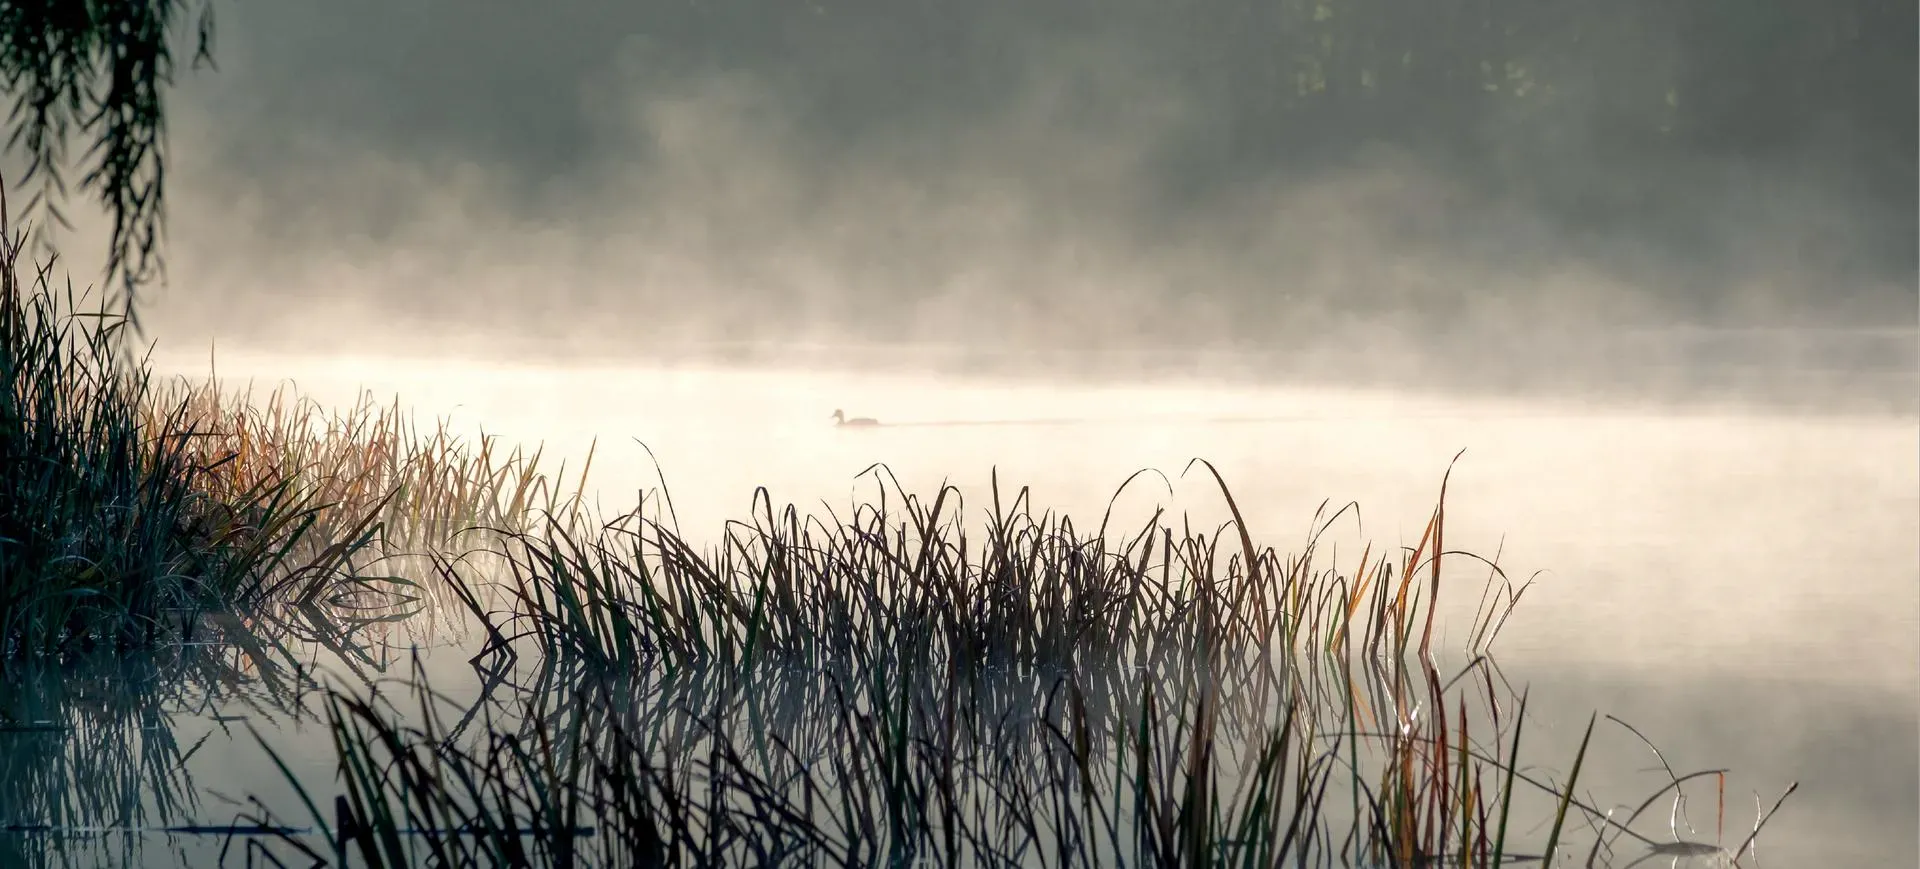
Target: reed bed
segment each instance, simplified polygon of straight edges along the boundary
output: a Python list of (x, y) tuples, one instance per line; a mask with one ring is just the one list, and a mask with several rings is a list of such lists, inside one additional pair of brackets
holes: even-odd
[[(971, 536), (953, 489), (923, 501), (889, 482), (847, 521), (808, 519), (757, 496), (754, 522), (734, 523), (715, 550), (698, 554), (667, 525), (638, 509), (587, 537), (558, 524), (506, 538), (504, 579), (473, 578), (443, 561), (443, 577), (484, 625), (488, 639), (474, 659), (495, 690), (460, 714), (417, 676), (406, 712), (385, 691), (330, 687), (325, 712), (339, 764), (340, 790), (330, 803), (302, 791), (315, 836), (285, 836), (277, 845), (319, 865), (766, 866), (1483, 866), (1556, 856), (1583, 831), (1596, 859), (1624, 841), (1641, 856), (1675, 848), (1616, 821), (1576, 791), (1588, 744), (1581, 743), (1565, 780), (1552, 780), (1519, 759), (1526, 698), (1507, 687), (1485, 652), (1525, 590), (1493, 564), (1461, 666), (1444, 672), (1432, 640), (1444, 559), (1444, 494), (1417, 546), (1336, 566), (1313, 538), (1298, 556), (1255, 546), (1222, 482), (1235, 522), (1209, 533), (1171, 525), (1162, 514), (1130, 533), (1078, 532), (1068, 518), (1031, 512), (1025, 490), (1003, 502), (996, 484), (983, 530)], [(254, 822), (282, 823), (264, 808)]]
[(392, 618), (423, 606), (433, 589), (382, 566), (404, 552), (449, 551), (469, 528), (521, 530), (535, 508), (552, 523), (580, 513), (579, 493), (564, 498), (539, 468), (539, 453), (501, 452), (492, 438), (466, 443), (442, 427), (424, 431), (397, 411), (367, 404), (332, 416), (282, 390), (256, 408), (244, 394), (223, 392), (217, 380), (155, 384), (148, 360), (130, 355), (125, 319), (53, 279), (56, 259), (28, 268), (21, 260), (25, 234), (12, 231), (0, 199), (0, 673), (23, 662), (63, 660), (99, 651), (122, 652), (191, 637), (202, 615), (216, 611), (266, 617), (275, 607), (327, 607), (349, 618)]
[[(395, 403), (381, 406), (367, 393), (351, 408), (331, 412), (283, 385), (256, 401), (249, 388), (227, 390), (211, 372), (205, 380), (173, 379), (155, 391), (154, 399), (144, 406), (146, 423), (153, 428), (164, 424), (163, 409), (181, 408), (184, 424), (204, 434), (189, 445), (190, 456), (219, 468), (207, 483), (213, 497), (238, 498), (267, 480), (294, 479), (299, 495), (320, 505), (314, 520), (324, 538), (338, 539), (352, 535), (369, 515), (380, 529), (382, 549), (443, 549), (456, 546), (470, 534), (523, 532), (536, 515), (573, 524), (583, 520), (583, 491), (593, 454), (575, 478), (563, 464), (550, 476), (541, 468), (542, 450), (502, 449), (497, 438), (483, 433), (472, 442), (452, 431), (444, 419), (427, 429)], [(558, 481), (572, 478), (577, 482), (572, 492), (563, 492)]]
[[(146, 405), (151, 394), (145, 367), (122, 356), (121, 321), (83, 310), (84, 297), (52, 285), (52, 260), (23, 277), (19, 260), (24, 236), (9, 233), (0, 202), (0, 667), (25, 659), (60, 657), (104, 646), (120, 650), (148, 644), (192, 618), (178, 615), (221, 606), (250, 606), (282, 594), (313, 597), (359, 543), (353, 539), (332, 547), (311, 546), (315, 503), (300, 497), (285, 477), (264, 477), (245, 490), (214, 497), (215, 466), (195, 454), (191, 445), (197, 436), (179, 409), (153, 416)], [(304, 546), (310, 556), (294, 560)]]
[[(1079, 526), (995, 485), (978, 528), (951, 487), (920, 499), (875, 467), (876, 497), (846, 516), (808, 517), (757, 492), (750, 520), (727, 525), (717, 548), (700, 552), (645, 506), (592, 527), (580, 500), (592, 455), (569, 496), (540, 469), (540, 455), (462, 439), (367, 401), (334, 415), (279, 389), (262, 405), (211, 380), (153, 385), (147, 362), (125, 356), (124, 322), (53, 286), (51, 261), (24, 277), (0, 200), (0, 662), (19, 694), (18, 662), (72, 661), (95, 650), (186, 648), (212, 634), (298, 711), (307, 680), (282, 641), (324, 646), (356, 677), (319, 694), (341, 779), (327, 808), (302, 791), (313, 826), (288, 827), (257, 802), (242, 858), (278, 864), (289, 852), (334, 865), (871, 866), (1480, 866), (1560, 856), (1568, 837), (1587, 835), (1589, 862), (1637, 843), (1637, 859), (1724, 854), (1717, 844), (1655, 840), (1631, 827), (1650, 804), (1699, 775), (1677, 776), (1622, 823), (1576, 790), (1589, 741), (1584, 738), (1560, 781), (1537, 773), (1520, 755), (1526, 700), (1500, 680), (1486, 650), (1527, 589), (1491, 564), (1462, 649), (1433, 648), (1446, 564), (1472, 559), (1445, 548), (1445, 490), (1418, 544), (1341, 564), (1313, 538), (1294, 556), (1255, 544), (1224, 481), (1207, 464), (1234, 521), (1208, 530), (1157, 513), (1137, 527)], [(155, 824), (194, 805), (180, 747), (134, 723), (152, 707), (113, 704), (54, 728), (93, 747), (6, 779), (9, 832), (60, 837), (112, 812), (120, 829), (148, 821), (124, 802), (137, 781), (150, 787)], [(404, 713), (383, 694), (372, 646), (442, 592), (485, 634), (473, 662), (488, 675), (489, 694), (453, 721), (420, 673), (410, 682), (418, 708)], [(42, 740), (31, 720), (4, 735)]]

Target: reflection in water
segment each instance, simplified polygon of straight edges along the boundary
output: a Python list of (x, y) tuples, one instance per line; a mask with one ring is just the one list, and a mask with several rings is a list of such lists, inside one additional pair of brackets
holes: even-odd
[[(233, 796), (274, 781), (247, 728), (254, 726), (304, 779), (331, 824), (330, 795), (337, 788), (330, 742), (311, 726), (326, 710), (320, 693), (307, 692), (293, 708), (271, 702), (284, 695), (210, 660), (208, 664), (37, 680), (36, 689), (9, 692), (28, 727), (3, 731), (6, 805), (15, 818), (90, 828), (249, 824), (259, 820)], [(1685, 771), (1706, 762), (1731, 766), (1724, 831), (1730, 845), (1745, 836), (1757, 812), (1750, 790), (1770, 802), (1785, 780), (1757, 771), (1785, 754), (1806, 780), (1758, 842), (1759, 865), (1901, 865), (1913, 806), (1912, 713), (1887, 712), (1871, 699), (1779, 690), (1781, 686), (1701, 681), (1651, 691), (1642, 683), (1583, 673), (1544, 673), (1530, 681), (1531, 770), (1550, 778), (1565, 771), (1586, 708), (1606, 709), (1657, 741), (1666, 761)], [(726, 762), (769, 761), (795, 770), (801, 762), (826, 763), (820, 748), (843, 744), (848, 721), (821, 712), (822, 694), (792, 673), (771, 672), (748, 683), (711, 670), (619, 680), (566, 667), (485, 674), (468, 669), (462, 649), (423, 652), (424, 680), (439, 689), (439, 736), (480, 758), (512, 737), (537, 756), (567, 757), (568, 740), (639, 733), (657, 756), (713, 759), (714, 743), (703, 737), (714, 710), (733, 708), (760, 740)], [(213, 865), (225, 847), (233, 864), (250, 849), (291, 850), (267, 837), (235, 844), (220, 836), (0, 834), (5, 865)], [(1655, 757), (1631, 735), (1602, 721), (1580, 777), (1594, 807), (1622, 816), (1667, 780)], [(1021, 744), (1012, 734), (1060, 720), (1062, 704), (1049, 704), (1041, 681), (1028, 676), (984, 691), (971, 733), (986, 741)], [(1636, 826), (1655, 839), (1716, 840), (1715, 790), (1711, 779), (1691, 784), (1684, 805), (1662, 799)], [(423, 726), (419, 704), (403, 686), (390, 685), (370, 707), (383, 721)], [(268, 799), (289, 828), (316, 829), (290, 792)], [(1652, 850), (1629, 841), (1617, 844), (1608, 865), (1625, 865)], [(1770, 719), (1745, 717), (1755, 708), (1771, 709), (1773, 726), (1714, 725), (1730, 715), (1756, 725)], [(615, 757), (607, 746), (585, 741), (587, 756)], [(1807, 733), (1792, 722), (1818, 717), (1818, 731)], [(541, 745), (535, 723), (563, 742)], [(1673, 866), (1722, 865), (1695, 856)], [(1534, 839), (1544, 834), (1535, 822), (1520, 828)], [(64, 719), (73, 735), (46, 729)], [(301, 839), (317, 849), (323, 835)]]
[[(1809, 678), (1694, 672), (1652, 674), (1596, 663), (1587, 666), (1509, 669), (1510, 676), (1530, 683), (1547, 720), (1562, 733), (1579, 725), (1583, 710), (1596, 709), (1623, 719), (1655, 741), (1668, 760), (1676, 765), (1707, 764), (1729, 768), (1727, 830), (1752, 822), (1756, 799), (1768, 805), (1788, 780), (1800, 786), (1761, 839), (1761, 861), (1772, 866), (1887, 866), (1915, 864), (1914, 818), (1920, 813), (1920, 750), (1913, 735), (1920, 730), (1920, 712), (1911, 693), (1830, 684)], [(1595, 739), (1613, 761), (1590, 767), (1596, 793), (1631, 793), (1664, 780), (1657, 759), (1627, 733), (1600, 731)], [(1686, 806), (1694, 827), (1713, 832), (1711, 789), (1696, 793)], [(1665, 805), (1659, 823), (1667, 823)]]
[(262, 647), (256, 639), (242, 644), (186, 643), (152, 655), (18, 675), (8, 680), (0, 699), (0, 820), (10, 831), (0, 837), (0, 861), (8, 865), (137, 865), (143, 837), (125, 832), (199, 822), (212, 790), (194, 773), (195, 762), (220, 733), (230, 739), (241, 721), (277, 729), (298, 717), (298, 693), (286, 661), (274, 655), (254, 656)]
[[(406, 623), (347, 617), (309, 607), (245, 621), (215, 614), (204, 616), (190, 639), (151, 653), (11, 673), (0, 686), (0, 866), (211, 865), (256, 792), (272, 795), (278, 775), (258, 748), (258, 732), (298, 737), (316, 722), (316, 673), (335, 673), (369, 685), (400, 663), (390, 636), (441, 623), (421, 615)], [(297, 767), (307, 775), (324, 775), (330, 765), (315, 754)], [(325, 751), (325, 745), (308, 743), (309, 753)]]

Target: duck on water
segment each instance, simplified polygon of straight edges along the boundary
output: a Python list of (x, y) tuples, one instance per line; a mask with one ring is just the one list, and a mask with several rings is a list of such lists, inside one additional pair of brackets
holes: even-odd
[(833, 413), (831, 418), (838, 427), (871, 427), (880, 425), (877, 419), (866, 417), (858, 417), (850, 418), (846, 417), (842, 409), (836, 409)]

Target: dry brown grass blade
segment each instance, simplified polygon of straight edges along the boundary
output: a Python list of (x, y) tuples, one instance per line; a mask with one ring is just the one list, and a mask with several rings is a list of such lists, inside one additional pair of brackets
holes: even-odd
[(1454, 465), (1464, 453), (1464, 448), (1450, 462), (1443, 479), (1432, 522), (1434, 546), (1432, 556), (1427, 610), (1419, 656), (1424, 660), (1430, 660), (1430, 644), (1440, 588), (1442, 557), (1445, 551), (1443, 539), (1445, 503), (1447, 488)]
[(1418, 543), (1405, 560), (1396, 592), (1392, 609), (1395, 620), (1396, 642), (1405, 632), (1406, 605), (1409, 590), (1435, 531), (1435, 523), (1440, 519), (1437, 511), (1430, 518)]
[(1344, 648), (1349, 636), (1350, 626), (1365, 598), (1365, 593), (1379, 573), (1379, 567), (1370, 566), (1371, 541), (1368, 541), (1363, 550), (1359, 569), (1353, 574), (1354, 583), (1345, 606), (1345, 618), (1336, 628), (1335, 636), (1329, 642), (1330, 647)]

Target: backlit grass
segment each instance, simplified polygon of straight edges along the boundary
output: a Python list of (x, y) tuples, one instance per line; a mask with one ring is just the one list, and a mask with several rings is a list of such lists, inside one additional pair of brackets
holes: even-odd
[(0, 662), (59, 656), (106, 646), (119, 649), (148, 644), (205, 608), (254, 605), (286, 588), (306, 592), (358, 544), (313, 550), (314, 501), (300, 496), (284, 476), (263, 476), (241, 491), (220, 491), (215, 484), (219, 462), (196, 455), (193, 443), (200, 434), (189, 425), (184, 409), (154, 410), (146, 370), (122, 356), (117, 321), (79, 311), (79, 296), (55, 292), (49, 263), (23, 280), (20, 270), (21, 237), (8, 234), (0, 217)]
[(419, 602), (428, 589), (378, 567), (398, 549), (443, 550), (470, 527), (514, 531), (534, 507), (556, 518), (579, 508), (578, 498), (564, 498), (537, 468), (538, 454), (498, 453), (493, 440), (464, 443), (443, 428), (423, 432), (395, 410), (363, 406), (332, 416), (281, 391), (260, 407), (221, 391), (217, 381), (155, 384), (146, 360), (132, 355), (122, 318), (88, 308), (86, 295), (53, 284), (53, 260), (24, 273), (23, 236), (8, 228), (0, 201), (0, 669), (102, 651), (125, 652), (188, 636), (203, 613), (217, 611), (262, 616), (283, 605), (343, 607), (351, 614), (391, 615)]
[(592, 536), (557, 525), (507, 539), (505, 578), (466, 576), (449, 562), (442, 573), (484, 621), (491, 639), (474, 660), (492, 674), (490, 695), (461, 713), (416, 676), (407, 705), (350, 685), (329, 690), (326, 713), (341, 778), (332, 798), (306, 797), (314, 836), (289, 836), (280, 844), (327, 865), (862, 866), (1474, 866), (1553, 856), (1580, 835), (1594, 858), (1718, 853), (1717, 845), (1659, 840), (1616, 820), (1577, 790), (1589, 743), (1570, 748), (1563, 780), (1520, 758), (1527, 700), (1507, 687), (1485, 652), (1524, 590), (1494, 568), (1461, 665), (1443, 670), (1432, 627), (1445, 551), (1444, 498), (1414, 548), (1338, 565), (1311, 540), (1299, 556), (1257, 547), (1238, 520), (1212, 533), (1175, 528), (1160, 516), (1129, 534), (1079, 533), (1067, 518), (1029, 512), (1025, 493), (993, 501), (978, 531), (967, 525), (951, 488), (924, 502), (891, 486), (844, 522), (808, 520), (759, 498), (756, 522), (733, 524), (717, 548), (703, 554), (639, 509)]
[[(346, 411), (330, 412), (283, 385), (258, 402), (245, 390), (225, 390), (217, 377), (196, 381), (176, 377), (154, 391), (154, 398), (143, 406), (148, 426), (162, 427), (161, 408), (180, 408), (185, 425), (204, 435), (191, 441), (189, 455), (218, 468), (206, 483), (215, 498), (237, 498), (269, 479), (296, 480), (300, 495), (317, 503), (316, 526), (331, 540), (351, 535), (368, 515), (376, 518), (385, 548), (443, 548), (469, 533), (525, 531), (535, 514), (577, 521), (582, 507), (579, 497), (591, 465), (570, 476), (563, 464), (551, 478), (541, 470), (541, 452), (501, 448), (497, 438), (483, 435), (472, 443), (451, 431), (444, 421), (426, 430), (396, 405), (376, 405), (369, 395)], [(563, 493), (558, 480), (573, 480), (573, 492)]]

